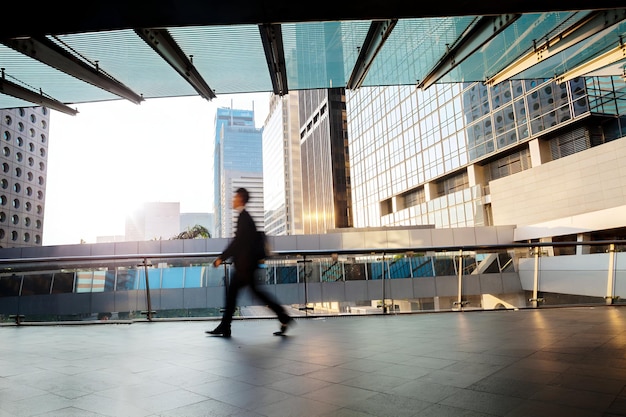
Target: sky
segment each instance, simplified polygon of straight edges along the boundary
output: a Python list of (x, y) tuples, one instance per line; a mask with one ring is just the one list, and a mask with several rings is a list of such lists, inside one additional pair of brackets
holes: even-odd
[(197, 96), (191, 97), (148, 99), (138, 105), (122, 100), (74, 105), (80, 113), (71, 116), (55, 111), (50, 112), (47, 177), (43, 237), (43, 246), (94, 243), (97, 236), (124, 235), (125, 217), (146, 202), (179, 202), (181, 213), (200, 212), (213, 212), (213, 145), (215, 112), (219, 106), (255, 111), (255, 126), (262, 127), (269, 110), (269, 92), (219, 96), (210, 102)]

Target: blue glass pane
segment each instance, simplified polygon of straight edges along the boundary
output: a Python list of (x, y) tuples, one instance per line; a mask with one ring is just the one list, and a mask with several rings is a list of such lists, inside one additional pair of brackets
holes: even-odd
[(282, 24), (283, 41), (288, 79), (288, 85), (290, 89), (302, 89), (321, 88), (344, 87), (356, 60), (355, 52), (364, 40), (370, 22), (313, 22), (315, 23)]
[(374, 280), (383, 279), (383, 274), (387, 274), (384, 271), (384, 263), (380, 262), (369, 263), (369, 278), (370, 280)]
[[(149, 283), (150, 289), (156, 289), (161, 287), (160, 282), (161, 284), (161, 269), (157, 268), (149, 268), (148, 271)], [(145, 270), (141, 268), (138, 272), (138, 289), (145, 289), (146, 287)]]
[(295, 266), (280, 266), (276, 268), (276, 284), (293, 283), (298, 283), (298, 268)]
[(340, 262), (320, 262), (321, 274), (321, 282), (334, 282), (343, 280), (343, 264)]
[(590, 111), (594, 113), (609, 114), (614, 115), (625, 114), (619, 110), (624, 106), (624, 83), (622, 79), (617, 77), (587, 77), (583, 80), (585, 81)]
[(410, 262), (408, 258), (402, 258), (389, 262), (388, 270), (389, 278), (411, 278), (411, 266)]
[(137, 269), (118, 269), (117, 276), (117, 280), (116, 291), (135, 290), (139, 288), (139, 275)]
[(207, 278), (206, 279), (206, 284), (205, 286), (209, 287), (213, 287), (224, 286), (225, 280), (225, 271), (229, 271), (223, 267), (216, 268), (210, 267), (206, 271)]
[[(198, 288), (202, 287), (205, 267), (201, 266), (193, 266), (184, 268), (185, 284), (185, 288)], [(182, 279), (182, 268), (175, 268), (180, 270)]]
[(413, 277), (434, 277), (433, 265), (430, 257), (414, 257), (410, 258), (412, 270)]
[(239, 25), (237, 26), (218, 26), (175, 28), (168, 29), (172, 36), (183, 49), (188, 56), (192, 56), (193, 63), (217, 95), (231, 93), (272, 91), (272, 85), (258, 25)]
[(161, 272), (162, 281), (161, 288), (182, 288), (183, 284), (184, 268), (180, 267), (170, 267), (168, 268), (164, 268), (160, 270)]
[[(115, 289), (116, 275), (114, 270), (107, 270), (105, 273), (105, 278), (104, 291), (108, 292), (109, 291), (114, 291)], [(99, 271), (97, 271), (94, 275), (94, 282), (96, 279), (99, 275)]]
[(413, 85), (424, 78), (437, 63), (448, 47), (452, 45), (474, 19), (472, 16), (457, 17), (410, 19), (399, 20), (373, 63), (362, 86), (391, 85), (405, 84)]

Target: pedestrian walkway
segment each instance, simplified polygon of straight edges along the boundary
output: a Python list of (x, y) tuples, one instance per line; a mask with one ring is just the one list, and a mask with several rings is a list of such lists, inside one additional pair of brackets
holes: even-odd
[(219, 416), (255, 417), (320, 416), (336, 417), (379, 416), (462, 417), (610, 417), (626, 415), (626, 308), (618, 306), (406, 314), (317, 318), (298, 318), (287, 336), (272, 336), (279, 323), (274, 319), (250, 319), (234, 321), (232, 338), (209, 337), (203, 332), (216, 326), (216, 321), (160, 321), (125, 324), (53, 325), (5, 325), (0, 328), (0, 417), (104, 417), (164, 416), (171, 417)]

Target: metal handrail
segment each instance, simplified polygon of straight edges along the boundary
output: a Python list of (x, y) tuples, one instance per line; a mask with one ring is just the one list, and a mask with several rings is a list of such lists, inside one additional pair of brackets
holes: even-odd
[[(459, 252), (494, 251), (510, 249), (529, 249), (537, 247), (591, 246), (626, 245), (626, 240), (603, 240), (599, 241), (540, 242), (536, 242), (483, 245), (422, 246), (416, 247), (382, 248), (362, 248), (340, 249), (336, 248), (283, 250), (274, 249), (270, 258), (291, 258), (295, 259), (312, 256), (325, 256), (330, 254), (345, 255), (374, 255), (383, 253), (387, 254), (407, 254), (412, 255), (416, 253), (435, 252)], [(38, 257), (0, 258), (0, 270), (27, 264), (57, 263), (62, 264), (66, 267), (75, 263), (102, 261), (127, 261), (163, 259), (176, 259), (215, 258), (221, 253), (217, 251), (209, 252), (196, 252), (146, 253), (99, 255)]]

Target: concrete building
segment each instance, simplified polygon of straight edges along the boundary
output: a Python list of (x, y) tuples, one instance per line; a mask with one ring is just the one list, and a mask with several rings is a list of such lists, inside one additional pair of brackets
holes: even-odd
[(0, 156), (0, 247), (4, 248), (42, 246), (46, 190), (48, 147), (48, 138), (50, 114), (46, 107), (22, 107), (11, 109), (0, 109), (0, 132), (2, 136), (2, 152)]
[(265, 222), (265, 232), (269, 235), (292, 235), (303, 234), (302, 211), (302, 186), (300, 140), (299, 131), (298, 92), (291, 92), (283, 96), (272, 95), (270, 99), (270, 108), (268, 117), (264, 125), (263, 138), (263, 179)]

